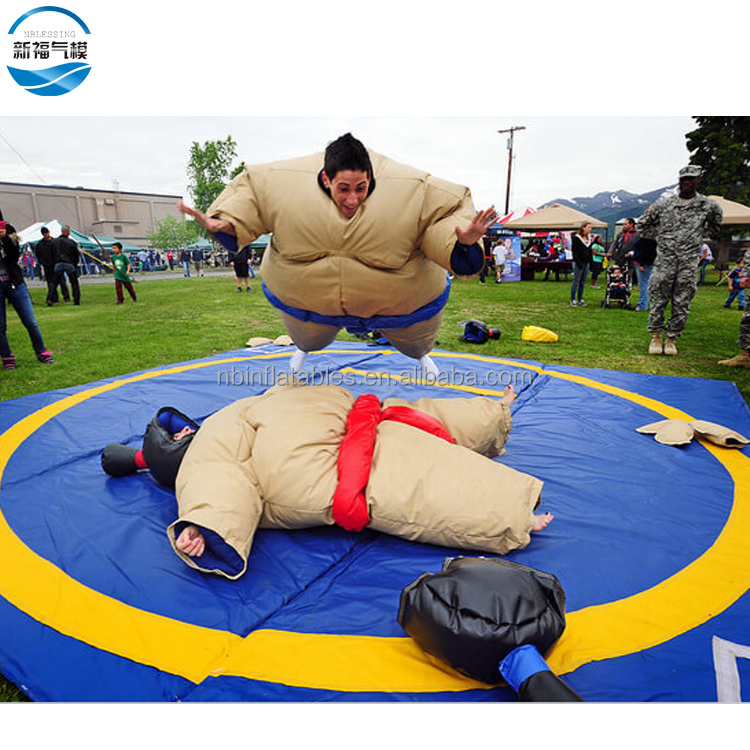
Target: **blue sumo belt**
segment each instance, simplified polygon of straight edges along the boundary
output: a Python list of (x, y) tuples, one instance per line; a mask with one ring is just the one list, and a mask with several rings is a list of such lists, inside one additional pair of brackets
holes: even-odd
[(446, 306), (450, 292), (450, 279), (447, 279), (445, 288), (441, 295), (425, 305), (410, 313), (401, 315), (375, 315), (366, 318), (348, 315), (325, 315), (288, 305), (283, 302), (270, 291), (263, 281), (262, 288), (265, 295), (273, 306), (294, 318), (303, 322), (310, 322), (338, 328), (345, 328), (350, 334), (365, 334), (373, 331), (406, 328), (414, 324), (429, 320), (439, 313)]

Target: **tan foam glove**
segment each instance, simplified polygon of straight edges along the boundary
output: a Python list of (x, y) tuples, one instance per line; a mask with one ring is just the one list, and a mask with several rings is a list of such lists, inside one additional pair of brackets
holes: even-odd
[(293, 345), (292, 339), (288, 335), (284, 334), (273, 340), (269, 338), (263, 337), (254, 337), (249, 339), (246, 343), (246, 347), (254, 347), (272, 343), (278, 346), (289, 346)]
[(694, 429), (685, 421), (673, 419), (666, 419), (637, 428), (637, 432), (644, 434), (653, 434), (657, 442), (668, 445), (679, 446), (688, 444), (692, 441), (694, 434)]
[(260, 346), (266, 344), (272, 343), (272, 340), (270, 338), (260, 337), (254, 337), (249, 339), (246, 343), (246, 347), (253, 347)]
[(720, 446), (741, 448), (747, 445), (750, 441), (739, 433), (715, 423), (702, 420), (695, 420), (688, 422), (676, 419), (666, 419), (637, 428), (637, 432), (644, 434), (654, 434), (657, 442), (668, 445), (680, 446), (689, 444), (696, 433), (701, 438)]
[(694, 420), (689, 423), (698, 436), (720, 446), (741, 448), (750, 443), (750, 441), (738, 432), (722, 426), (718, 424), (702, 420)]

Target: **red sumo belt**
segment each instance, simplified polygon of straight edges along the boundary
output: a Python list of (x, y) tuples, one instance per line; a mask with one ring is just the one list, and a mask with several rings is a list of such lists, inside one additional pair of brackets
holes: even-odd
[(380, 422), (386, 420), (401, 422), (434, 435), (451, 443), (455, 442), (447, 430), (439, 420), (416, 409), (404, 406), (391, 406), (381, 410), (380, 400), (374, 394), (366, 394), (357, 398), (347, 418), (345, 435), (340, 446), (338, 461), (338, 484), (334, 495), (332, 512), (335, 523), (349, 531), (361, 531), (370, 520), (365, 497), (365, 491), (370, 475), (377, 427)]

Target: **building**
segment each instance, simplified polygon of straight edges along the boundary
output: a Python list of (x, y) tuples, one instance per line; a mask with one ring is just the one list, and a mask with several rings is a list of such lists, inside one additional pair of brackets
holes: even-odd
[(4, 217), (20, 230), (37, 222), (44, 222), (56, 219), (87, 235), (104, 235), (129, 242), (142, 247), (150, 246), (147, 236), (154, 228), (155, 223), (171, 216), (181, 222), (184, 218), (175, 205), (182, 196), (93, 189), (55, 185), (40, 185), (20, 183), (0, 182), (0, 204)]

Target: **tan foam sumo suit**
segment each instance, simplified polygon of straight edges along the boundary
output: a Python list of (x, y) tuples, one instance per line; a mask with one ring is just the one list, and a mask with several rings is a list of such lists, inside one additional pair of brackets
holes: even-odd
[[(200, 526), (223, 547), (223, 564), (216, 564), (211, 553), (193, 559), (174, 549), (189, 566), (235, 579), (244, 573), (256, 528), (294, 529), (333, 524), (332, 506), (338, 480), (337, 459), (354, 397), (347, 389), (330, 385), (312, 386), (278, 385), (257, 397), (242, 399), (207, 418), (192, 440), (180, 467), (175, 486), (180, 518), (167, 529), (172, 545), (186, 523)], [(538, 505), (543, 482), (488, 458), (502, 454), (512, 424), (509, 406), (486, 397), (406, 400), (386, 398), (382, 406), (407, 405), (438, 419), (450, 433), (455, 444), (400, 422), (381, 422), (377, 428), (371, 471), (365, 494), (372, 529), (416, 541), (499, 554), (527, 546), (534, 521), (532, 510)]]
[(367, 330), (381, 330), (393, 346), (411, 358), (420, 358), (433, 348), (448, 294), (447, 271), (451, 271), (450, 260), (456, 241), (455, 226), (468, 227), (475, 214), (469, 190), (369, 151), (373, 169), (374, 187), (352, 219), (346, 219), (319, 183), (324, 154), (244, 168), (208, 209), (207, 215), (229, 221), (235, 227), (238, 247), (244, 247), (262, 234), (273, 234), (269, 245), (264, 253), (260, 270), (267, 298), (276, 306), (293, 341), (304, 352), (330, 345), (340, 330), (367, 321)]

